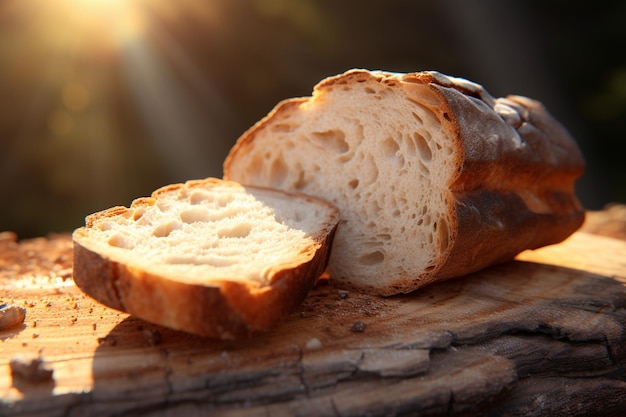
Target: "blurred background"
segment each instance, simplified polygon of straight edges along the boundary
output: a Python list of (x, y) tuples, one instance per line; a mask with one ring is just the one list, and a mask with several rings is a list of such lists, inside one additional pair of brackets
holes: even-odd
[(12, 230), (21, 238), (69, 231), (84, 224), (84, 215), (116, 205), (129, 205), (133, 198), (147, 195), (164, 184), (222, 174), (222, 161), (239, 135), (285, 98), (308, 95), (320, 79), (355, 67), (404, 72), (433, 69), (481, 83), (493, 95), (521, 94), (541, 100), (578, 140), (589, 166), (576, 187), (585, 207), (596, 210), (611, 202), (626, 202), (626, 141), (623, 134), (626, 117), (626, 2), (616, 0), (593, 3), (580, 1), (446, 0), (433, 1), (311, 0), (1, 0), (0, 5), (0, 231)]

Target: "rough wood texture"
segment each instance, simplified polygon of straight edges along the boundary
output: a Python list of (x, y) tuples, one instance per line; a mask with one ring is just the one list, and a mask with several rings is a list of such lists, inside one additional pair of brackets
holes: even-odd
[[(596, 413), (626, 416), (626, 241), (579, 232), (562, 244), (523, 254), (517, 260), (456, 280), (430, 286), (410, 295), (381, 298), (336, 289), (328, 283), (321, 283), (307, 298), (301, 309), (276, 331), (242, 342), (216, 342), (152, 325), (94, 303), (75, 287), (71, 279), (71, 243), (67, 235), (15, 243), (10, 237), (0, 241), (0, 302), (27, 308), (24, 324), (0, 331), (0, 415), (195, 415), (206, 414), (232, 416), (303, 415), (400, 415), (576, 416)], [(11, 361), (45, 375), (52, 370), (51, 378), (38, 379), (12, 369)]]

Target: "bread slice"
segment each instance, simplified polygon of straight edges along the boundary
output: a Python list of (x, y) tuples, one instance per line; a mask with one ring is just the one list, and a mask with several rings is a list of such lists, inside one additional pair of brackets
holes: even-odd
[(339, 285), (381, 295), (410, 292), (434, 281), (462, 275), (512, 258), (522, 250), (536, 248), (561, 241), (581, 225), (585, 214), (573, 192), (574, 180), (583, 173), (584, 161), (575, 141), (539, 102), (519, 96), (493, 99), (479, 84), (434, 72), (404, 74), (352, 70), (324, 80), (315, 87), (312, 97), (287, 100), (241, 136), (224, 163), (224, 178), (244, 183), (301, 192), (326, 199), (340, 208), (341, 219), (329, 265), (331, 278)]
[(135, 200), (130, 207), (116, 207), (87, 216), (85, 226), (74, 231), (74, 280), (83, 291), (101, 303), (151, 322), (205, 336), (226, 339), (241, 337), (272, 328), (298, 306), (326, 267), (334, 234), (339, 218), (337, 209), (328, 203), (309, 196), (255, 187), (244, 187), (236, 183), (211, 178), (162, 187), (149, 197)]

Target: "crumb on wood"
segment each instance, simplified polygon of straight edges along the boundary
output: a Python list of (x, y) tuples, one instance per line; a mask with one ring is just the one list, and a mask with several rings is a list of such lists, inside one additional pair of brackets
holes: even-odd
[(316, 350), (321, 348), (323, 346), (322, 345), (321, 341), (317, 338), (313, 337), (315, 338), (312, 338), (306, 342), (305, 347), (308, 350)]
[(98, 338), (97, 340), (100, 345), (105, 344), (111, 346), (116, 346), (117, 344), (117, 339), (114, 337), (109, 335), (107, 336)]
[(27, 360), (20, 358), (13, 358), (10, 362), (10, 366), (12, 377), (24, 380), (24, 381), (32, 383), (39, 383), (53, 380), (53, 370), (46, 368), (41, 358), (38, 358)]
[(143, 332), (145, 339), (149, 346), (155, 346), (161, 344), (162, 340), (162, 336), (160, 331), (151, 329), (144, 329)]
[(354, 323), (353, 323), (350, 329), (351, 332), (356, 333), (360, 333), (364, 332), (367, 326), (364, 322), (358, 321)]
[(12, 328), (20, 325), (24, 323), (26, 315), (26, 309), (15, 305), (2, 304), (0, 307), (0, 330)]

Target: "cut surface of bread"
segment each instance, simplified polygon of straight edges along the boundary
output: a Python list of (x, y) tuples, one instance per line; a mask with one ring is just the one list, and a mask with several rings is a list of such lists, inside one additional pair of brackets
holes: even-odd
[(83, 291), (102, 303), (158, 324), (206, 336), (228, 339), (270, 329), (297, 307), (325, 269), (338, 219), (337, 209), (327, 202), (308, 196), (257, 187), (244, 187), (236, 183), (211, 178), (162, 187), (149, 197), (135, 200), (130, 207), (116, 207), (87, 216), (85, 226), (74, 231), (74, 280)]
[(561, 241), (581, 225), (584, 213), (574, 194), (573, 183), (583, 172), (584, 160), (575, 142), (568, 133), (537, 101), (518, 96), (494, 99), (481, 86), (466, 80), (432, 72), (402, 74), (362, 70), (352, 70), (319, 82), (311, 97), (286, 100), (240, 137), (224, 163), (224, 179), (300, 192), (326, 199), (340, 208), (341, 218), (330, 261), (330, 276), (338, 285), (383, 295), (410, 292), (433, 281), (462, 275), (512, 258), (521, 251)]

